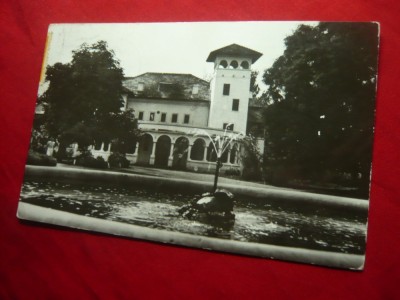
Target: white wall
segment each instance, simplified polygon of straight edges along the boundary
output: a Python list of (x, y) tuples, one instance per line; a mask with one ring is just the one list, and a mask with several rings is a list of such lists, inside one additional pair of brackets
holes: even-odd
[[(214, 128), (223, 128), (223, 123), (234, 123), (234, 131), (246, 133), (247, 120), (250, 91), (249, 92), (250, 87), (251, 69), (222, 69), (216, 68), (211, 84), (211, 97), (210, 114), (208, 126)], [(216, 67), (221, 60), (226, 60), (229, 64), (232, 60), (236, 60), (240, 65), (243, 60), (248, 61), (250, 66), (251, 59), (241, 57), (217, 57), (216, 63)], [(239, 111), (232, 111), (232, 105), (233, 99), (239, 99)], [(228, 96), (223, 95), (223, 88), (224, 84), (230, 84), (230, 92)]]
[[(146, 99), (134, 98), (128, 100), (128, 108), (135, 109), (135, 116), (139, 118), (139, 112), (144, 112), (143, 121), (148, 122), (150, 121), (150, 113), (154, 111), (155, 115), (154, 123), (161, 123), (161, 117), (162, 113), (166, 113), (166, 122), (162, 124), (184, 124), (184, 117), (187, 113), (189, 116), (189, 123), (185, 124), (186, 125), (201, 127), (206, 127), (208, 122), (209, 106), (209, 102), (193, 100), (194, 101), (184, 100), (156, 99)], [(178, 118), (177, 123), (172, 123), (172, 114), (178, 113)]]

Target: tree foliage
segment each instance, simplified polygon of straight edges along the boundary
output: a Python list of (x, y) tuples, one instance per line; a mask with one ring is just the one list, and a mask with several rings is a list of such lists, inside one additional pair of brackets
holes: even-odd
[(263, 180), (262, 167), (263, 159), (262, 155), (259, 151), (256, 138), (250, 135), (245, 137), (245, 138), (241, 140), (241, 145), (244, 150), (240, 157), (241, 162), (242, 166), (242, 179), (247, 180), (256, 180), (258, 181)]
[(257, 83), (257, 79), (259, 72), (257, 71), (253, 71), (251, 72), (250, 85), (250, 92), (252, 93), (252, 97), (255, 99), (257, 99), (258, 94), (260, 93), (260, 89)]
[(286, 48), (283, 55), (276, 60), (273, 66), (264, 73), (263, 80), (268, 86), (268, 90), (262, 97), (263, 102), (268, 104), (265, 114), (267, 130), (267, 161), (269, 169), (277, 166), (291, 168), (292, 178), (303, 174), (314, 175), (314, 178), (319, 178), (328, 171), (338, 174), (349, 173), (364, 179), (363, 190), (368, 189), (372, 142), (378, 47), (378, 24), (368, 23), (321, 23), (315, 27), (303, 25), (299, 26), (295, 32), (285, 40)]
[(50, 136), (57, 137), (65, 144), (77, 142), (82, 149), (89, 145), (93, 144), (95, 140), (110, 141), (114, 139), (125, 139), (134, 136), (137, 125), (132, 111), (125, 111), (121, 109), (124, 103), (122, 98), (123, 88), (122, 82), (124, 77), (123, 71), (113, 51), (108, 49), (107, 43), (102, 40), (92, 45), (83, 44), (78, 50), (74, 51), (72, 61), (66, 64), (57, 63), (47, 68), (46, 79), (49, 83), (49, 88), (39, 99), (39, 103), (43, 105), (45, 110), (45, 124)]

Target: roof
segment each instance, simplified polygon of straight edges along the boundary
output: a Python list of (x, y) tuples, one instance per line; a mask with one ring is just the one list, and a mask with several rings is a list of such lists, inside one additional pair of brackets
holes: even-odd
[(129, 89), (124, 86), (122, 88), (123, 92), (128, 93), (126, 94), (130, 95), (134, 93)]
[(262, 55), (262, 53), (256, 51), (239, 45), (237, 44), (231, 44), (231, 45), (212, 51), (209, 55), (206, 61), (209, 62), (213, 62), (215, 61), (217, 56), (242, 56), (249, 57), (252, 59), (252, 63), (255, 63)]
[[(123, 86), (132, 93), (138, 97), (151, 98), (176, 98), (190, 100), (201, 100), (210, 101), (210, 83), (191, 74), (169, 73), (162, 73), (148, 72), (134, 77), (127, 77), (124, 79)], [(193, 93), (194, 86), (197, 86), (197, 93)], [(139, 85), (141, 85), (142, 90), (139, 90)]]
[(179, 73), (165, 73), (151, 72), (147, 72), (140, 75), (132, 77), (125, 77), (125, 80), (136, 79), (146, 77), (150, 79), (150, 78), (155, 82), (176, 83), (174, 82), (191, 81), (189, 82), (197, 81), (204, 84), (210, 84), (207, 81), (195, 76), (191, 74)]

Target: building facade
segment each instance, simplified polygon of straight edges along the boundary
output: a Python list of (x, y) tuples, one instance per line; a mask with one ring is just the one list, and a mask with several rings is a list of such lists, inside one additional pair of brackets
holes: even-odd
[[(126, 78), (124, 82), (126, 93), (123, 97), (125, 104), (125, 109), (133, 109), (139, 121), (139, 127), (144, 133), (137, 145), (126, 157), (134, 164), (206, 172), (215, 171), (216, 154), (210, 137), (231, 134), (248, 133), (249, 118), (252, 108), (249, 104), (250, 94), (251, 66), (262, 54), (258, 52), (236, 44), (233, 44), (211, 52), (206, 61), (214, 64), (214, 72), (212, 80), (208, 82), (190, 74), (154, 73), (147, 73), (134, 77)], [(225, 170), (231, 169), (240, 170), (240, 144), (233, 142), (222, 155)], [(94, 149), (92, 154), (105, 156), (113, 150), (103, 146), (98, 149)], [(260, 145), (264, 145), (261, 138)]]

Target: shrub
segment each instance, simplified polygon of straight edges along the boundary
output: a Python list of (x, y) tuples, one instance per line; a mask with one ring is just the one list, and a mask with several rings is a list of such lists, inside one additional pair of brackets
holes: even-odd
[(84, 152), (76, 158), (76, 165), (78, 165), (91, 168), (96, 168), (103, 169), (108, 168), (108, 164), (107, 163), (103, 158), (99, 156), (96, 158), (94, 158), (90, 152)]
[(29, 165), (51, 166), (56, 166), (57, 164), (57, 160), (53, 157), (48, 156), (44, 154), (41, 154), (32, 150), (30, 150), (28, 154), (27, 163)]
[(262, 167), (262, 155), (258, 151), (257, 143), (255, 138), (250, 136), (242, 141), (242, 145), (244, 149), (244, 153), (242, 153), (241, 161), (242, 165), (242, 179), (245, 180), (257, 180), (255, 181), (263, 180)]
[(225, 171), (225, 175), (228, 176), (240, 176), (240, 170), (236, 169), (228, 169)]
[(125, 155), (118, 152), (114, 152), (109, 156), (108, 161), (109, 165), (110, 163), (110, 167), (116, 168), (114, 167), (121, 168), (125, 168), (129, 167), (130, 162), (129, 161), (125, 156)]

